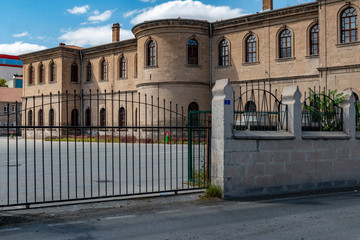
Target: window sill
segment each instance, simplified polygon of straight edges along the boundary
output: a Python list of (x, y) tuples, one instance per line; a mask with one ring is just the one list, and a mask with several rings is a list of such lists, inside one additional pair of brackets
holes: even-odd
[(360, 45), (360, 41), (355, 41), (357, 42), (342, 43), (340, 43), (336, 44), (336, 46), (337, 48), (348, 47)]
[(260, 140), (288, 140), (295, 139), (295, 137), (292, 133), (285, 131), (235, 131), (234, 136), (235, 139)]
[(221, 66), (217, 66), (214, 68), (219, 69), (226, 69), (231, 67), (231, 65), (223, 65)]
[(39, 83), (38, 82), (38, 86), (41, 86), (46, 84), (43, 82)]
[(70, 81), (70, 84), (79, 84), (79, 82), (76, 82)]
[(242, 65), (245, 66), (251, 66), (258, 65), (261, 63), (258, 61), (256, 62), (243, 62)]
[(294, 61), (297, 59), (294, 57), (290, 57), (286, 58), (279, 58), (275, 59), (275, 62), (285, 62)]
[(160, 67), (157, 65), (153, 65), (155, 66), (144, 66), (144, 69), (150, 69), (156, 68)]
[(104, 83), (109, 82), (109, 80), (100, 80), (99, 83)]
[(123, 78), (118, 78), (118, 80), (127, 80), (129, 78), (125, 77)]
[(318, 59), (319, 57), (319, 55), (308, 55), (304, 57), (307, 59)]
[(303, 132), (305, 131), (302, 132), (302, 137), (303, 139), (314, 140), (319, 140), (321, 139), (326, 140), (330, 139), (337, 140), (348, 140), (351, 138), (350, 135), (347, 134), (343, 132), (329, 132), (311, 131)]
[(27, 86), (32, 87), (30, 86), (35, 86), (35, 84), (27, 84)]
[(53, 82), (48, 82), (48, 84), (56, 84), (58, 82), (56, 81), (51, 81)]
[(200, 68), (201, 66), (197, 64), (185, 64), (185, 67), (188, 68)]
[(91, 84), (93, 82), (91, 81), (86, 81), (85, 84)]

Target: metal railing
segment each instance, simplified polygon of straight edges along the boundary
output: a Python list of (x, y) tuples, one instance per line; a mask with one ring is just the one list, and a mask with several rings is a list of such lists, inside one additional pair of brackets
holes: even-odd
[[(207, 171), (210, 157), (209, 138), (203, 138), (210, 129), (209, 125), (196, 125), (188, 126), (188, 114), (184, 108), (165, 100), (131, 92), (118, 92), (78, 94), (74, 90), (73, 94), (68, 93), (24, 98), (22, 116), (23, 126), (14, 127), (22, 132), (23, 136), (10, 136), (10, 126), (0, 126), (0, 130), (6, 131), (8, 136), (0, 138), (0, 207), (69, 201), (107, 198), (169, 192), (177, 192), (204, 188), (209, 182)], [(196, 157), (189, 159), (189, 132), (192, 137), (191, 146), (191, 154)]]
[(356, 131), (360, 131), (360, 101), (356, 101), (358, 102), (355, 102), (356, 116)]
[(288, 130), (288, 110), (287, 105), (282, 104), (282, 101), (277, 98), (277, 89), (273, 92), (271, 88), (271, 84), (256, 82), (258, 83), (247, 83), (239, 87), (239, 97), (235, 98), (234, 105), (234, 129), (244, 131), (244, 130), (259, 131), (271, 131)]
[(309, 94), (304, 93), (305, 100), (302, 104), (302, 131), (343, 131), (343, 109), (337, 105), (342, 102), (346, 96), (342, 93), (337, 94), (336, 91), (330, 91), (330, 89), (326, 95), (326, 90), (321, 91), (320, 86), (317, 92), (315, 87), (314, 89), (309, 89)]

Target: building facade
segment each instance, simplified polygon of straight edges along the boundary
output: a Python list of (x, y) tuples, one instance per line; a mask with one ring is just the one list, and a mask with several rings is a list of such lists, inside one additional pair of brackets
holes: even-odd
[(23, 69), (23, 64), (19, 57), (17, 56), (8, 55), (0, 54), (0, 79), (6, 79), (4, 80), (9, 81), (13, 80), (14, 75), (22, 75)]
[[(6, 135), (11, 132), (16, 133), (15, 126), (21, 126), (22, 112), (22, 89), (16, 89), (12, 88), (0, 87), (0, 135)], [(20, 134), (20, 131), (17, 132)]]
[[(57, 47), (20, 56), (24, 64), (23, 110), (29, 111), (42, 111), (41, 115), (31, 112), (32, 116), (31, 124), (69, 124), (76, 125), (99, 124), (104, 120), (106, 125), (125, 117), (119, 113), (129, 107), (128, 102), (118, 100), (114, 107), (119, 114), (110, 113), (101, 101), (99, 109), (89, 111), (89, 95), (98, 92), (101, 100), (112, 91), (119, 94), (118, 99), (125, 98), (127, 94), (132, 93), (134, 98), (142, 96), (165, 99), (187, 110), (206, 110), (210, 109), (211, 89), (215, 80), (229, 78), (235, 89), (242, 83), (249, 82), (268, 81), (280, 92), (285, 86), (298, 85), (303, 93), (310, 87), (319, 86), (340, 91), (352, 88), (357, 97), (360, 93), (360, 45), (358, 29), (358, 14), (360, 10), (360, 0), (323, 0), (281, 9), (272, 10), (272, 0), (264, 0), (264, 12), (216, 22), (185, 19), (167, 19), (144, 22), (133, 27), (134, 39), (119, 42), (120, 24), (113, 24), (113, 43), (87, 48), (83, 48), (61, 44)], [(50, 103), (57, 99), (74, 98), (74, 101), (54, 107)], [(105, 119), (99, 121), (99, 114), (105, 114)], [(23, 118), (24, 123), (29, 124), (29, 119)], [(41, 116), (40, 121), (36, 116)], [(33, 110), (28, 106), (34, 106)]]
[(12, 79), (7, 81), (6, 84), (7, 84), (9, 88), (22, 88), (23, 86), (23, 80), (22, 75), (19, 75), (15, 74)]

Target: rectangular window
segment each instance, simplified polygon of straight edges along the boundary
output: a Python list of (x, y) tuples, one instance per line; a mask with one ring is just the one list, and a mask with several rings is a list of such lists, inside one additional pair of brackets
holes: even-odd
[(8, 105), (4, 106), (4, 112), (7, 113), (8, 111), (8, 106), (6, 106)]
[(14, 105), (12, 105), (12, 112), (14, 113), (16, 110), (16, 106)]
[(4, 122), (4, 126), (7, 126), (7, 122)]

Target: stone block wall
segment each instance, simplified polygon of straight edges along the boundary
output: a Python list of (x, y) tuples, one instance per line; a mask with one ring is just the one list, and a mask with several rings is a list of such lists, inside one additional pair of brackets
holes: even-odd
[(343, 132), (307, 132), (301, 131), (301, 95), (297, 87), (284, 88), (283, 95), (283, 102), (288, 105), (289, 131), (265, 132), (237, 131), (233, 130), (233, 106), (223, 104), (225, 99), (232, 101), (231, 86), (227, 79), (217, 81), (213, 91), (214, 97), (212, 106), (213, 108), (211, 178), (213, 184), (220, 185), (223, 190), (223, 197), (231, 198), (280, 194), (357, 186), (360, 186), (360, 134), (355, 132), (355, 112), (353, 95), (349, 92), (349, 98), (342, 103), (344, 114)]

